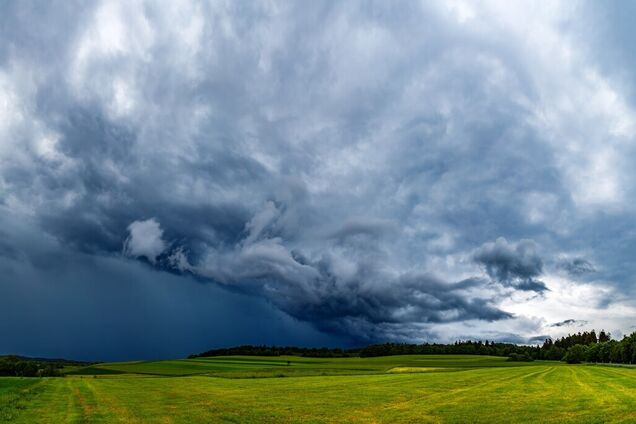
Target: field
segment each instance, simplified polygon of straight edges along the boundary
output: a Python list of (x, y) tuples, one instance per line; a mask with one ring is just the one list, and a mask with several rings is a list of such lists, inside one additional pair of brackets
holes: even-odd
[(636, 422), (636, 369), (587, 365), (570, 365), (548, 362), (518, 363), (506, 362), (505, 358), (478, 356), (439, 356), (427, 355), (368, 358), (318, 359), (291, 357), (225, 357), (182, 360), (114, 363), (70, 370), (65, 378), (0, 378), (0, 422), (33, 423), (117, 422), (128, 423), (142, 422), (315, 423), (350, 423), (481, 422), (485, 423), (520, 422)]

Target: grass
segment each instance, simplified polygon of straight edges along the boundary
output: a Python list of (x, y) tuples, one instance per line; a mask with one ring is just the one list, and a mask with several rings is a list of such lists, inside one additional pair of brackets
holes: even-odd
[(0, 377), (0, 421), (21, 423), (110, 422), (134, 423), (139, 422), (329, 423), (496, 422), (636, 422), (636, 369), (564, 364), (546, 362), (520, 363), (506, 362), (504, 358), (476, 356), (428, 356), (322, 359), (290, 357), (225, 357), (170, 361), (150, 361), (104, 364), (76, 370), (65, 378), (24, 379)]
[(501, 367), (530, 365), (534, 363), (512, 363), (501, 357), (461, 355), (406, 355), (369, 358), (332, 358), (274, 357), (260, 357), (238, 356), (204, 358), (164, 361), (146, 361), (107, 363), (71, 370), (68, 375), (119, 374), (137, 374), (163, 376), (183, 376), (202, 375), (232, 378), (245, 378), (295, 376), (330, 375), (371, 374), (385, 373), (395, 367), (416, 368), (439, 368), (459, 370), (468, 368)]

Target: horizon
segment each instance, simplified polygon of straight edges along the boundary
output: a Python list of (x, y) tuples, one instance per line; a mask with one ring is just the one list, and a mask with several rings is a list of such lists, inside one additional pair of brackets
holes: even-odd
[(636, 211), (636, 49), (632, 42), (636, 3), (578, 1), (528, 2), (313, 2), (163, 3), (98, 0), (89, 2), (4, 2), (0, 11), (0, 351), (29, 357), (111, 361), (178, 358), (217, 347), (247, 345), (350, 348), (378, 343), (447, 343), (465, 339), (532, 345), (582, 331), (604, 329), (617, 340), (636, 331), (636, 233), (633, 228)]
[[(215, 346), (200, 352), (193, 352), (185, 356), (176, 357), (146, 358), (133, 358), (121, 359), (114, 361), (105, 361), (95, 358), (90, 359), (86, 358), (82, 359), (74, 358), (48, 357), (27, 356), (16, 354), (0, 352), (0, 358), (15, 357), (31, 360), (58, 361), (93, 363), (122, 362), (149, 361), (156, 361), (189, 359), (193, 357), (226, 356), (245, 355), (237, 352), (223, 354), (219, 354), (218, 351), (229, 350), (239, 350), (242, 348), (259, 348), (283, 350), (325, 350), (334, 351), (339, 350), (346, 353), (354, 353), (371, 347), (389, 345), (420, 346), (447, 346), (466, 345), (470, 344), (475, 345), (482, 345), (489, 346), (502, 345), (522, 347), (540, 347), (549, 341), (554, 342), (564, 340), (572, 336), (581, 335), (580, 331), (577, 333), (572, 333), (557, 339), (547, 338), (541, 343), (530, 344), (522, 343), (494, 342), (494, 341), (473, 339), (457, 340), (453, 342), (444, 343), (434, 342), (411, 343), (405, 342), (378, 342), (366, 345), (359, 345), (351, 347), (334, 346), (284, 345), (270, 345), (266, 344), (254, 345), (247, 344), (241, 345), (237, 345)], [(612, 338), (610, 333), (606, 333), (602, 329), (599, 333), (604, 333), (613, 342), (620, 341)], [(290, 354), (282, 356), (305, 356), (301, 355)], [(598, 343), (602, 341), (602, 338), (597, 338)], [(595, 329), (590, 330), (595, 334)], [(209, 353), (214, 351), (214, 355)], [(310, 355), (307, 357), (314, 357)]]

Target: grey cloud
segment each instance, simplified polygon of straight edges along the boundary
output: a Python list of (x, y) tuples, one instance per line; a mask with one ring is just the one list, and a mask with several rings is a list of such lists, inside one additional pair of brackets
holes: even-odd
[(254, 235), (262, 233), (269, 223), (278, 221), (274, 206), (269, 202), (246, 226), (249, 230), (245, 239), (233, 250), (222, 252), (216, 251), (190, 269), (195, 273), (233, 288), (263, 296), (283, 311), (296, 318), (313, 323), (320, 329), (369, 340), (381, 336), (393, 338), (379, 329), (402, 324), (406, 327), (410, 325), (453, 322), (468, 320), (494, 321), (511, 318), (511, 314), (499, 309), (486, 299), (470, 293), (471, 289), (478, 289), (487, 283), (479, 279), (466, 279), (455, 283), (445, 282), (432, 276), (413, 274), (394, 275), (382, 269), (385, 258), (372, 251), (365, 257), (357, 246), (342, 248), (336, 246), (326, 247), (335, 252), (313, 259), (296, 250), (291, 252), (280, 238), (259, 238)]
[(584, 258), (577, 257), (570, 259), (565, 259), (561, 261), (557, 264), (557, 267), (564, 270), (569, 274), (573, 276), (579, 276), (587, 274), (596, 272), (596, 269), (592, 263)]
[(360, 219), (350, 220), (342, 225), (343, 226), (333, 233), (332, 237), (341, 241), (345, 241), (346, 239), (358, 236), (366, 236), (374, 238), (378, 238), (392, 231), (396, 231), (397, 225), (390, 220), (358, 218)]
[(537, 251), (537, 245), (532, 240), (523, 240), (515, 244), (507, 242), (505, 238), (499, 238), (494, 242), (487, 242), (473, 252), (473, 260), (477, 263), (484, 266), (487, 273), (494, 280), (506, 286), (514, 287), (520, 290), (542, 292), (548, 289), (544, 283), (536, 279), (543, 273), (543, 262)]
[(584, 326), (588, 324), (588, 321), (584, 320), (568, 319), (562, 321), (553, 323), (554, 324), (550, 324), (550, 327), (565, 327), (576, 326), (580, 327)]
[[(543, 343), (548, 336), (533, 336), (527, 337), (517, 334), (502, 332), (497, 332), (499, 333), (488, 334), (486, 338), (488, 340), (497, 342), (521, 344), (530, 345)], [(468, 339), (471, 337), (468, 336), (463, 339)]]
[[(406, 276), (394, 280), (388, 279), (381, 284), (357, 280), (346, 282), (337, 281), (331, 273), (322, 276), (325, 281), (321, 285), (331, 286), (329, 291), (315, 294), (316, 296), (303, 296), (290, 302), (286, 298), (282, 303), (277, 302), (283, 310), (298, 318), (312, 322), (318, 322), (320, 326), (334, 327), (343, 322), (354, 320), (371, 324), (395, 324), (436, 323), (462, 321), (472, 319), (494, 321), (512, 317), (513, 316), (494, 307), (485, 299), (468, 297), (457, 285), (443, 282), (428, 276)], [(348, 328), (346, 334), (356, 334)]]

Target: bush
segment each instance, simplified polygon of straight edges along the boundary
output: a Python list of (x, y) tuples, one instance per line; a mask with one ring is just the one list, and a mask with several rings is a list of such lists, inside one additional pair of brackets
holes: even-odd
[(585, 360), (586, 354), (586, 347), (582, 345), (578, 344), (569, 348), (564, 358), (565, 361), (570, 364), (576, 364), (580, 363)]
[(528, 355), (524, 353), (516, 354), (518, 353), (511, 353), (509, 356), (508, 361), (523, 362), (530, 362), (534, 361), (534, 359)]

